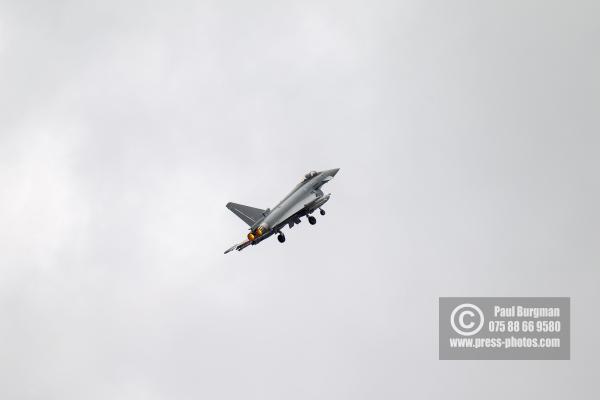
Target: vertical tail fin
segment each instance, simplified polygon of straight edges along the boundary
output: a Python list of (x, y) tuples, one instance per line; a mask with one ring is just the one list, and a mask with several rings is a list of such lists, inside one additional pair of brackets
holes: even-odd
[(230, 210), (247, 224), (247, 225), (251, 226), (255, 224), (259, 220), (263, 218), (266, 214), (266, 210), (261, 209), (248, 206), (240, 204), (230, 202), (225, 206)]

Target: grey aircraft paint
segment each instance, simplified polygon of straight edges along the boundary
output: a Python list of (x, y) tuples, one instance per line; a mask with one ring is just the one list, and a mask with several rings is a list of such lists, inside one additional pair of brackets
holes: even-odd
[[(285, 237), (281, 229), (287, 225), (290, 229), (294, 225), (300, 223), (300, 218), (306, 216), (310, 224), (316, 223), (315, 217), (311, 215), (314, 211), (321, 208), (329, 199), (331, 194), (324, 194), (321, 188), (337, 174), (339, 168), (320, 171), (311, 171), (305, 175), (302, 181), (272, 209), (261, 209), (230, 202), (225, 206), (249, 225), (248, 240), (239, 243), (226, 250), (225, 254), (235, 249), (239, 251), (250, 245), (256, 245), (277, 232), (279, 242), (285, 242)], [(325, 211), (321, 209), (320, 214), (325, 216)]]

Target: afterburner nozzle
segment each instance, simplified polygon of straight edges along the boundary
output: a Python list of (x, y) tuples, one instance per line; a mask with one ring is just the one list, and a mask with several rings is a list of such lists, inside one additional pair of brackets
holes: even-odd
[(264, 224), (262, 224), (255, 230), (254, 235), (257, 237), (261, 236), (269, 231), (269, 229), (268, 225)]

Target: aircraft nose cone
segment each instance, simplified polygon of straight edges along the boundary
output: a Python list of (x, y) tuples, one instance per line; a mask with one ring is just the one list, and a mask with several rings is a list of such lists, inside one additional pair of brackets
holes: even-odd
[(333, 176), (332, 177), (336, 175), (340, 168), (333, 168), (335, 169), (331, 169), (327, 171), (329, 176)]

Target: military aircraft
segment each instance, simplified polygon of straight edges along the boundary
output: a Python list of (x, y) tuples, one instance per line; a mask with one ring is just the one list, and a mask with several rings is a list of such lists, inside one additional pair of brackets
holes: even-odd
[(330, 199), (331, 193), (325, 195), (321, 189), (323, 185), (332, 179), (340, 169), (336, 168), (319, 172), (311, 171), (303, 176), (303, 180), (271, 210), (267, 208), (266, 210), (230, 202), (225, 206), (246, 223), (249, 227), (249, 232), (246, 240), (231, 247), (224, 252), (225, 254), (235, 249), (240, 251), (249, 246), (257, 244), (276, 233), (279, 242), (283, 243), (287, 239), (281, 230), (287, 225), (291, 228), (301, 222), (300, 218), (306, 216), (308, 221), (312, 225), (316, 224), (316, 218), (310, 214), (319, 209), (321, 215), (325, 215), (325, 211), (321, 207)]

